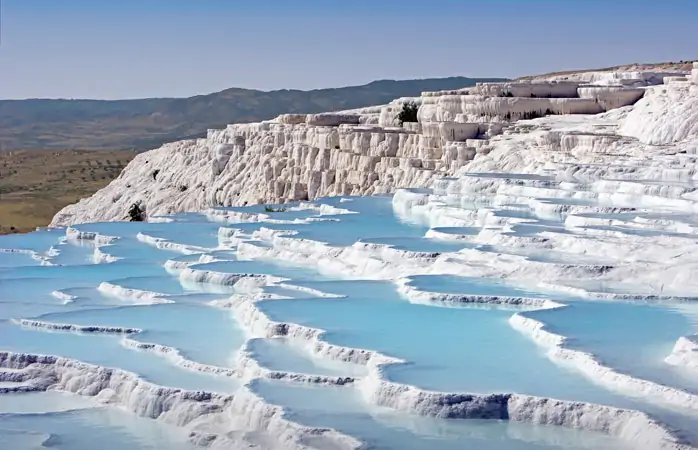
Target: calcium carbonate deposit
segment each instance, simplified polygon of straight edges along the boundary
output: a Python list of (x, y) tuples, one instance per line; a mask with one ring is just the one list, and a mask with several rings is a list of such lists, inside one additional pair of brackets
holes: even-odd
[[(271, 121), (212, 130), (205, 139), (177, 142), (137, 156), (110, 186), (57, 214), (50, 228), (0, 239), (0, 442), (18, 450), (47, 447), (93, 450), (97, 438), (105, 449), (393, 449), (397, 450), (698, 449), (698, 131), (698, 64), (692, 73), (633, 71), (578, 73), (433, 93), (360, 110), (310, 115), (283, 115)], [(418, 122), (399, 124), (395, 117), (408, 100), (419, 104)]]

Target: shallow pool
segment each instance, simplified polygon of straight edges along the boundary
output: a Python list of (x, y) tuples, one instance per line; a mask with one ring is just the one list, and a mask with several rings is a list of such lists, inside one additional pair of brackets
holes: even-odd
[[(698, 411), (636, 393), (619, 392), (573, 364), (559, 364), (535, 323), (566, 338), (565, 347), (594, 355), (604, 366), (635, 378), (698, 395), (698, 384), (689, 362), (680, 369), (665, 362), (678, 338), (698, 332), (698, 312), (690, 301), (680, 303), (655, 295), (651, 304), (640, 300), (656, 290), (656, 282), (612, 280), (612, 271), (636, 263), (622, 256), (641, 250), (661, 230), (600, 235), (566, 228), (564, 220), (543, 219), (521, 199), (495, 207), (496, 202), (459, 197), (454, 190), (445, 197), (435, 190), (429, 226), (387, 196), (322, 199), (309, 204), (276, 205), (273, 213), (262, 205), (174, 215), (171, 222), (86, 224), (0, 238), (0, 251), (0, 352), (12, 352), (17, 360), (29, 360), (35, 355), (56, 355), (92, 365), (76, 365), (67, 376), (87, 398), (57, 392), (54, 368), (33, 363), (27, 370), (12, 366), (7, 355), (0, 357), (0, 444), (23, 450), (46, 447), (68, 450), (91, 450), (97, 438), (105, 449), (190, 450), (192, 435), (214, 448), (220, 437), (251, 442), (262, 448), (278, 449), (278, 441), (320, 449), (349, 449), (328, 438), (321, 429), (332, 428), (377, 449), (454, 450), (461, 447), (494, 450), (593, 449), (644, 449), (649, 422), (639, 415), (627, 440), (599, 432), (623, 429), (621, 408), (642, 411), (687, 442), (697, 444)], [(504, 420), (445, 420), (433, 392), (445, 403), (472, 395), (481, 400), (493, 394), (534, 396), (519, 422)], [(155, 396), (156, 420), (135, 417), (144, 395), (127, 377), (118, 378), (107, 388), (80, 385), (104, 367), (127, 371), (150, 383), (148, 394)], [(471, 175), (527, 183), (552, 183), (548, 176), (492, 174)], [(431, 294), (465, 298), (477, 304), (418, 303)], [(241, 230), (232, 240), (218, 238), (221, 224)], [(578, 207), (592, 206), (592, 201), (568, 201), (545, 197), (544, 201)], [(671, 233), (667, 242), (682, 251), (689, 240)], [(527, 330), (511, 325), (514, 313), (530, 319)], [(391, 247), (393, 251), (357, 251), (361, 244)], [(326, 272), (323, 266), (352, 267), (352, 274)], [(294, 231), (276, 240), (261, 228)], [(618, 294), (624, 301), (594, 301), (601, 294)], [(548, 299), (570, 306), (539, 311)], [(48, 390), (26, 394), (12, 393), (29, 386)], [(543, 291), (536, 286), (566, 286), (566, 291)], [(405, 406), (421, 398), (420, 413)], [(332, 258), (350, 258), (342, 264), (331, 265)], [(385, 398), (371, 397), (379, 385)], [(512, 417), (507, 403), (505, 413), (489, 417)], [(459, 219), (465, 217), (483, 216), (484, 221)], [(328, 247), (298, 241), (327, 242)], [(605, 251), (585, 251), (597, 244)], [(180, 401), (195, 400), (180, 410)]]

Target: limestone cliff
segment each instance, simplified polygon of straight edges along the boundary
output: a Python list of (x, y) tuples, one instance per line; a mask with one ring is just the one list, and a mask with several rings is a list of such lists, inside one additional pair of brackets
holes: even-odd
[[(576, 115), (581, 118), (634, 104), (648, 92), (648, 86), (665, 83), (662, 93), (653, 93), (652, 105), (643, 104), (637, 108), (655, 108), (657, 104), (674, 102), (676, 97), (698, 99), (690, 80), (698, 84), (698, 65), (692, 73), (639, 71), (588, 72), (501, 83), (481, 83), (474, 87), (451, 91), (425, 92), (419, 97), (397, 99), (387, 105), (323, 114), (288, 114), (260, 123), (230, 125), (224, 130), (209, 130), (206, 138), (174, 142), (137, 156), (114, 181), (91, 197), (63, 209), (53, 218), (52, 226), (95, 221), (126, 220), (130, 206), (139, 203), (149, 216), (185, 211), (197, 211), (217, 206), (235, 206), (260, 203), (279, 203), (338, 195), (366, 195), (391, 192), (397, 188), (429, 186), (435, 178), (452, 176), (472, 161), (479, 159), (508, 142), (495, 136), (530, 132), (529, 120), (544, 116)], [(674, 112), (683, 118), (680, 126), (652, 130), (663, 125), (630, 120), (621, 128), (623, 133), (651, 144), (684, 137), (697, 131), (691, 113)], [(404, 102), (413, 101), (419, 105), (418, 122), (399, 125), (395, 119)], [(555, 142), (547, 149), (555, 152)], [(611, 143), (616, 137), (606, 137)]]

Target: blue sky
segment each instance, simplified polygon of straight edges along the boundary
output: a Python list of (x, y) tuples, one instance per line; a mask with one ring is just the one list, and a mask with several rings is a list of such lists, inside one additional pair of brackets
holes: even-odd
[(216, 91), (234, 86), (267, 90), (285, 88), (307, 89), (362, 84), (376, 79), (454, 76), (513, 76), (565, 69), (597, 67), (636, 62), (676, 61), (698, 58), (696, 35), (698, 28), (698, 0), (647, 1), (643, 0), (418, 0), (273, 0), (2, 0), (2, 41), (0, 45), (0, 98), (132, 98), (162, 96), (186, 96)]

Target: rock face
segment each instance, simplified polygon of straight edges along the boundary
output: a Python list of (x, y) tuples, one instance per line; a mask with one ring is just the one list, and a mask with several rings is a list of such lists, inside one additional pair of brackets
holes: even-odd
[[(435, 178), (453, 176), (474, 160), (483, 158), (504, 142), (496, 136), (528, 132), (537, 126), (533, 119), (545, 116), (594, 115), (637, 103), (620, 129), (622, 133), (650, 144), (661, 144), (681, 139), (696, 132), (696, 89), (689, 80), (698, 83), (697, 64), (692, 72), (592, 72), (506, 83), (481, 83), (474, 87), (451, 91), (425, 92), (419, 98), (399, 98), (387, 105), (323, 114), (286, 114), (266, 122), (230, 125), (224, 130), (209, 130), (207, 138), (174, 142), (137, 156), (114, 181), (91, 197), (63, 209), (53, 218), (52, 227), (95, 221), (127, 220), (130, 207), (137, 202), (148, 216), (185, 211), (198, 211), (217, 206), (237, 206), (261, 203), (279, 203), (338, 195), (367, 195), (392, 192), (399, 187), (428, 187)], [(419, 104), (418, 122), (399, 125), (397, 115), (407, 101)], [(593, 148), (600, 142), (579, 136), (566, 136), (559, 142), (550, 142), (550, 151), (573, 142)], [(645, 116), (656, 110), (671, 110), (668, 114), (655, 114), (648, 123)], [(676, 119), (675, 125), (666, 126), (667, 116)], [(603, 137), (611, 143), (618, 136)]]

